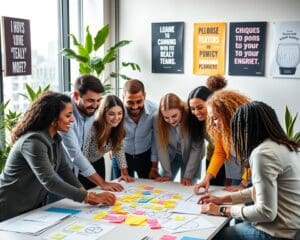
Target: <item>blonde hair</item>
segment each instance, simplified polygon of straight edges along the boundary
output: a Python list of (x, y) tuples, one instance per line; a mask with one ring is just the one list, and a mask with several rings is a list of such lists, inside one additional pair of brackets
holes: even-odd
[(208, 117), (207, 131), (214, 141), (214, 142), (218, 139), (220, 139), (222, 143), (224, 150), (225, 150), (227, 159), (228, 159), (230, 155), (231, 143), (231, 138), (230, 121), (232, 117), (238, 108), (242, 105), (250, 102), (250, 99), (246, 96), (242, 94), (237, 91), (231, 90), (219, 90), (214, 93), (207, 101), (207, 106), (211, 107), (213, 111), (219, 114), (219, 119), (221, 123), (221, 133), (216, 130), (209, 116)]
[(158, 133), (159, 135), (158, 140), (160, 144), (163, 149), (167, 149), (169, 141), (168, 134), (168, 128), (169, 124), (165, 121), (161, 111), (164, 110), (178, 109), (181, 113), (182, 118), (181, 121), (181, 137), (184, 137), (188, 132), (189, 131), (187, 121), (187, 117), (188, 113), (186, 104), (176, 95), (172, 93), (168, 93), (161, 98), (159, 106), (158, 116), (157, 121), (158, 129)]

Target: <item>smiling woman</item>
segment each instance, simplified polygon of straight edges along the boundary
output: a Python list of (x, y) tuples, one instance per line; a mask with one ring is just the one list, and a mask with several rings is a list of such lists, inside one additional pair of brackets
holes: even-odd
[(115, 196), (111, 193), (93, 194), (95, 193), (87, 194), (69, 167), (65, 159), (61, 142), (61, 138), (56, 131), (68, 131), (73, 120), (73, 112), (70, 98), (63, 94), (51, 92), (47, 92), (35, 100), (16, 125), (12, 132), (12, 137), (13, 147), (9, 155), (3, 172), (0, 176), (0, 221), (39, 207), (44, 204), (48, 193), (49, 192), (80, 202), (84, 201), (92, 203), (104, 203), (113, 204), (115, 200)]

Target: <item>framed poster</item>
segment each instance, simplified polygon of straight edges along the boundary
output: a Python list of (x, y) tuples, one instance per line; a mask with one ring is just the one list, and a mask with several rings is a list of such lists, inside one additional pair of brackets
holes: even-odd
[(218, 74), (224, 75), (225, 65), (225, 51), (226, 29), (226, 23), (194, 23), (194, 48), (193, 53), (194, 57), (193, 68), (193, 74), (209, 75), (213, 75)]
[(5, 75), (10, 76), (31, 75), (31, 49), (30, 28), (30, 24), (29, 20), (7, 17), (2, 17), (2, 27), (4, 39), (5, 57), (4, 56), (5, 62), (4, 64), (5, 68)]
[(266, 29), (266, 22), (235, 22), (230, 24), (229, 52), (229, 75), (256, 76), (264, 76), (265, 72), (265, 51)]
[(272, 51), (273, 54), (272, 59), (271, 70), (271, 74), (273, 77), (288, 78), (300, 78), (300, 21), (288, 21), (286, 22), (274, 22), (273, 25), (274, 31)]
[(164, 23), (152, 23), (152, 73), (184, 73), (184, 67), (183, 48), (184, 22), (166, 22)]

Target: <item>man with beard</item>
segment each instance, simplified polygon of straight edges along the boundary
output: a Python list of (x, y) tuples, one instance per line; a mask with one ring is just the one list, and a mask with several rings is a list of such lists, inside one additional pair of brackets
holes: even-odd
[[(140, 80), (127, 80), (123, 89), (123, 101), (125, 108), (125, 125), (126, 135), (123, 142), (125, 151), (128, 168), (128, 172), (130, 176), (134, 177), (134, 172), (137, 172), (138, 178), (155, 178), (158, 176), (157, 167), (156, 146), (155, 148), (153, 127), (154, 116), (157, 110), (156, 104), (148, 100), (145, 100), (146, 95), (143, 84)], [(113, 169), (114, 177), (121, 176), (115, 159), (113, 157)]]
[(90, 75), (82, 75), (76, 79), (74, 90), (71, 98), (73, 107), (74, 122), (69, 131), (64, 133), (60, 132), (66, 152), (76, 175), (79, 173), (78, 178), (85, 188), (89, 189), (98, 185), (101, 189), (112, 191), (122, 191), (123, 187), (117, 183), (110, 183), (105, 181), (105, 163), (103, 158), (101, 158), (97, 161), (92, 163), (84, 156), (82, 150), (87, 136), (92, 126), (94, 119), (94, 114), (98, 107), (103, 94), (104, 94), (104, 88), (100, 80), (94, 76)]

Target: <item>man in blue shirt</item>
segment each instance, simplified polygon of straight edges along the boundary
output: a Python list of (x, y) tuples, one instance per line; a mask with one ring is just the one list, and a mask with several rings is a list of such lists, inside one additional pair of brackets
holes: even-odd
[(122, 191), (123, 187), (117, 183), (110, 183), (105, 181), (105, 166), (104, 159), (102, 158), (91, 164), (88, 159), (84, 156), (82, 151), (84, 143), (94, 121), (94, 114), (98, 107), (101, 99), (104, 92), (104, 88), (100, 80), (94, 76), (90, 75), (84, 75), (77, 78), (75, 83), (73, 96), (71, 98), (73, 107), (74, 121), (69, 131), (64, 133), (60, 132), (61, 137), (62, 136), (65, 152), (68, 157), (67, 157), (70, 161), (71, 168), (73, 168), (76, 175), (79, 173), (78, 178), (86, 189), (94, 187), (98, 185), (100, 188), (111, 191)]
[[(138, 178), (155, 178), (158, 176), (157, 167), (157, 157), (156, 148), (154, 140), (154, 134), (153, 127), (154, 116), (157, 111), (157, 107), (155, 103), (145, 99), (146, 95), (143, 84), (140, 80), (127, 80), (123, 89), (123, 102), (126, 110), (125, 119), (125, 125), (126, 135), (123, 142), (125, 151), (128, 168), (128, 172), (130, 176), (134, 177), (134, 172), (137, 172)], [(120, 173), (115, 159), (113, 159), (113, 169), (114, 177), (118, 177)]]

